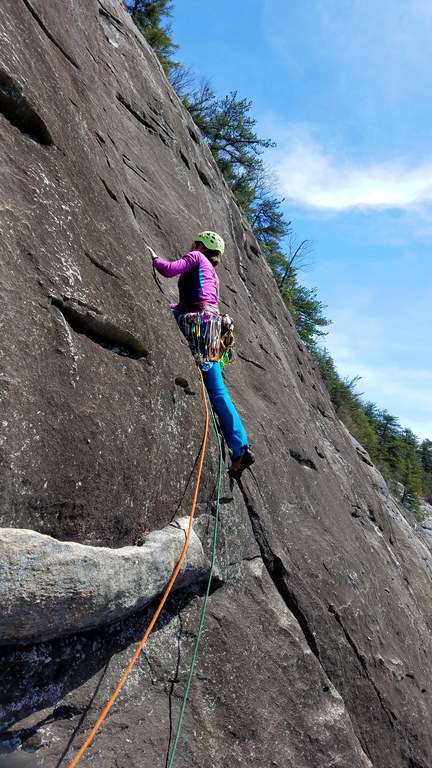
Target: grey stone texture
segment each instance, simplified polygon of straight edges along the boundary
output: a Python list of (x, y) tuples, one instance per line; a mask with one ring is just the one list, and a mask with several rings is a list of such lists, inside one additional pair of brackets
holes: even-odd
[[(185, 545), (189, 519), (182, 518), (162, 529), (151, 532), (143, 538), (142, 545), (118, 548), (96, 547), (70, 542), (62, 542), (34, 531), (19, 529), (0, 529), (0, 644), (27, 643), (62, 637), (69, 634), (105, 626), (127, 616), (150, 603), (164, 590), (179, 560)], [(206, 576), (209, 565), (198, 536), (192, 531), (186, 557), (175, 583), (175, 589), (186, 589), (192, 584), (199, 584)]]
[[(224, 473), (218, 553), (219, 578), (214, 585), (175, 765), (202, 768), (223, 768), (250, 764), (257, 768), (430, 768), (432, 761), (431, 551), (409, 524), (368, 457), (339, 422), (247, 224), (191, 120), (119, 0), (8, 0), (0, 5), (0, 225), (2, 329), (0, 367), (2, 394), (0, 525), (92, 547), (130, 548), (143, 531), (157, 531), (188, 514), (204, 419), (197, 371), (168, 309), (176, 294), (175, 281), (155, 281), (145, 246), (170, 259), (182, 254), (202, 227), (219, 231), (226, 240), (226, 255), (220, 268), (222, 308), (235, 318), (239, 360), (226, 371), (227, 384), (248, 431), (258, 462), (233, 488)], [(116, 686), (154, 610), (154, 602), (114, 624), (44, 641), (2, 646), (0, 702), (3, 765), (67, 766)], [(113, 768), (164, 766), (173, 736), (202, 603), (203, 585), (200, 578), (171, 597), (117, 702), (80, 765)], [(198, 499), (196, 531), (209, 555), (217, 469), (217, 442), (211, 437)], [(13, 619), (9, 639), (22, 622), (23, 614)], [(63, 591), (51, 606), (62, 610)]]

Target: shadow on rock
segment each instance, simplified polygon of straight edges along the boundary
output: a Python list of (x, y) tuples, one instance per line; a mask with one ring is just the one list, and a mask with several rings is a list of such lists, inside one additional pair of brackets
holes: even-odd
[[(14, 724), (43, 709), (54, 707), (70, 692), (82, 685), (103, 669), (103, 677), (97, 680), (91, 700), (95, 698), (99, 686), (113, 656), (136, 644), (142, 637), (158, 605), (157, 599), (148, 607), (125, 620), (109, 627), (102, 633), (96, 630), (54, 641), (26, 646), (2, 648), (0, 656), (0, 672), (2, 683), (0, 694), (0, 724), (5, 729), (0, 736), (0, 749), (17, 749), (43, 725), (47, 722), (46, 718), (34, 727), (7, 731)], [(204, 593), (205, 585), (201, 584), (186, 593), (169, 598), (164, 609), (155, 626), (153, 634), (159, 631), (165, 626), (196, 597)], [(70, 707), (60, 706), (48, 718), (52, 720), (71, 718)], [(82, 714), (78, 727), (82, 725), (89, 705), (81, 709), (74, 708), (73, 715)]]

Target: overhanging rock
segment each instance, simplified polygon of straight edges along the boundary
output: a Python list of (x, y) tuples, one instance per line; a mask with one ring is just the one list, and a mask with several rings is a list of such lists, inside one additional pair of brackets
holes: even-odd
[[(141, 547), (129, 546), (116, 549), (88, 546), (72, 542), (63, 542), (31, 530), (13, 529), (0, 529), (0, 644), (27, 643), (46, 640), (107, 625), (127, 616), (151, 602), (165, 587), (179, 559), (184, 545), (189, 518), (181, 518), (176, 522), (146, 536)], [(193, 531), (185, 560), (173, 589), (178, 590), (200, 582), (208, 571), (208, 563), (197, 535)]]

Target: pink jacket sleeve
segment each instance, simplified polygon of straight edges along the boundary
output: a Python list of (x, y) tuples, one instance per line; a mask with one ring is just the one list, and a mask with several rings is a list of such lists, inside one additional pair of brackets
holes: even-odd
[(164, 276), (169, 278), (174, 277), (199, 265), (201, 255), (199, 251), (193, 251), (184, 255), (184, 257), (172, 262), (168, 262), (161, 258), (154, 259), (154, 265), (157, 271)]

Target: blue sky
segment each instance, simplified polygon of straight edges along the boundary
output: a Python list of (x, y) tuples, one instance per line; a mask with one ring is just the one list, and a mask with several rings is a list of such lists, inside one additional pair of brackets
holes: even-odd
[(177, 58), (198, 75), (210, 78), (218, 97), (237, 89), (239, 97), (250, 99), (259, 137), (276, 140), (276, 149), (266, 151), (264, 159), (278, 174), (278, 189), (285, 198), (284, 211), (299, 238), (313, 240), (315, 264), (299, 278), (307, 287), (315, 287), (332, 323), (324, 343), (343, 377), (361, 376), (358, 388), (364, 397), (396, 416), (420, 438), (432, 438), (432, 365), (431, 360), (432, 312), (432, 103), (430, 82), (432, 69), (432, 3), (428, 0), (276, 0), (176, 0), (172, 22), (172, 38), (180, 46)]

